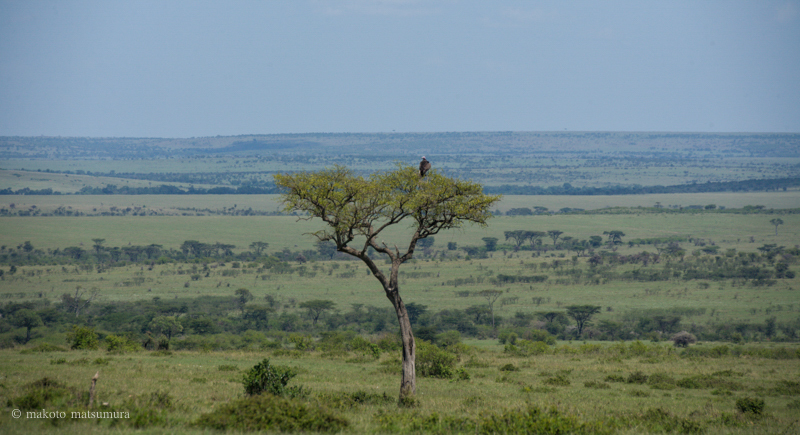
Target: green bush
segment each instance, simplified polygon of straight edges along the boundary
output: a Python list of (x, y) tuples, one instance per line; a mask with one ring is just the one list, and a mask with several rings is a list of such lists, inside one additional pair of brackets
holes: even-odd
[(71, 332), (67, 334), (67, 341), (70, 345), (71, 349), (82, 350), (95, 350), (99, 348), (99, 343), (98, 336), (93, 327), (92, 328), (75, 325), (73, 325)]
[(137, 351), (142, 349), (142, 345), (138, 342), (127, 337), (122, 337), (112, 334), (105, 337), (104, 340), (108, 352), (115, 352), (122, 353), (132, 351)]
[(520, 369), (518, 367), (511, 363), (507, 363), (499, 368), (500, 371), (510, 371), (508, 372), (515, 371), (519, 371)]
[(379, 346), (373, 343), (372, 343), (360, 336), (356, 336), (350, 341), (349, 345), (351, 349), (355, 352), (363, 354), (371, 357), (375, 359), (380, 358), (381, 350)]
[(265, 359), (249, 370), (244, 376), (242, 382), (244, 386), (246, 394), (251, 396), (266, 393), (273, 395), (280, 396), (287, 395), (291, 397), (302, 395), (302, 387), (298, 386), (287, 388), (288, 382), (297, 374), (292, 368), (284, 366), (277, 366), (271, 365), (269, 359)]
[(448, 379), (453, 377), (457, 356), (423, 340), (416, 341), (416, 373), (423, 377), (430, 377)]
[(744, 414), (761, 415), (763, 412), (765, 405), (765, 403), (763, 399), (747, 397), (743, 397), (736, 400), (735, 405), (738, 411)]
[(549, 345), (542, 341), (532, 341), (521, 339), (516, 341), (516, 345), (512, 344), (506, 344), (503, 352), (514, 356), (529, 356), (545, 354), (550, 351)]
[(64, 406), (74, 399), (74, 391), (70, 390), (67, 386), (51, 378), (45, 377), (24, 386), (25, 394), (12, 400), (15, 407), (22, 410), (31, 410), (44, 408), (50, 406)]
[(379, 405), (381, 404), (396, 403), (397, 399), (387, 396), (386, 393), (381, 394), (369, 393), (362, 390), (354, 392), (330, 392), (318, 394), (316, 398), (319, 402), (330, 408), (346, 410), (354, 408), (361, 405), (372, 404)]
[(626, 381), (628, 383), (639, 384), (643, 384), (647, 382), (648, 378), (648, 376), (640, 371), (636, 371), (636, 372), (631, 373), (628, 377)]
[(276, 431), (292, 433), (313, 431), (318, 432), (338, 432), (348, 427), (349, 423), (346, 419), (336, 415), (317, 405), (310, 405), (294, 400), (265, 394), (248, 397), (223, 405), (212, 412), (203, 415), (195, 422), (196, 426), (226, 431)]
[(622, 376), (618, 375), (609, 375), (603, 380), (606, 382), (626, 382), (626, 378)]
[(664, 373), (656, 373), (649, 376), (647, 380), (647, 384), (654, 389), (668, 390), (676, 388), (676, 380), (672, 377)]
[(610, 433), (611, 429), (602, 428), (600, 424), (580, 422), (575, 416), (562, 413), (555, 409), (545, 410), (536, 406), (530, 406), (526, 409), (506, 410), (499, 414), (494, 414), (481, 417), (476, 426), (476, 432), (483, 434), (517, 434), (521, 433), (534, 434), (575, 434), (598, 433)]
[(649, 432), (655, 432), (659, 433), (664, 432), (668, 433), (697, 434), (703, 433), (705, 429), (701, 423), (685, 418), (680, 417), (660, 408), (652, 408), (637, 416), (633, 419), (639, 422)]

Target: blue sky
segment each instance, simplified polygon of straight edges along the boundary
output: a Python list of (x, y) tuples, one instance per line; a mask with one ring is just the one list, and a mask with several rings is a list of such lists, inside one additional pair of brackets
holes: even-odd
[(0, 136), (193, 137), (222, 135), (329, 132), (556, 131), (796, 132), (800, 132), (800, 0), (716, 1), (422, 1), (408, 0), (294, 1), (0, 0)]

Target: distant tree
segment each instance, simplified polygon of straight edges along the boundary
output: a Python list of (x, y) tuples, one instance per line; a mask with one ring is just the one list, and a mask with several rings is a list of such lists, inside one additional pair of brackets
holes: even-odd
[(563, 234), (563, 232), (558, 230), (551, 230), (547, 231), (548, 236), (552, 238), (553, 240), (553, 244), (556, 245), (557, 243), (558, 238)]
[(778, 234), (778, 226), (783, 224), (784, 223), (782, 219), (778, 218), (776, 218), (769, 221), (775, 226), (775, 236), (779, 235)]
[(593, 235), (595, 236), (590, 236), (589, 241), (590, 246), (594, 248), (602, 245), (602, 238), (601, 236)]
[(317, 241), (316, 244), (317, 250), (319, 255), (324, 258), (329, 260), (333, 258), (337, 251), (335, 243), (331, 241)]
[(495, 319), (493, 307), (494, 304), (503, 293), (501, 290), (495, 290), (490, 289), (486, 290), (483, 290), (477, 293), (487, 301), (492, 318), (492, 327), (495, 328)]
[(423, 249), (432, 247), (435, 242), (435, 238), (433, 237), (427, 237), (429, 238), (422, 239), (417, 242), (417, 246)]
[(528, 231), (520, 230), (515, 230), (513, 231), (505, 231), (504, 234), (506, 242), (510, 239), (514, 241), (516, 249), (519, 249), (524, 242), (528, 239)]
[(93, 246), (97, 254), (98, 253), (99, 254), (103, 247), (104, 246), (102, 246), (106, 239), (102, 238), (94, 238), (90, 240), (92, 240), (94, 244)]
[(72, 246), (73, 247), (68, 247), (64, 248), (63, 252), (72, 258), (77, 260), (81, 258), (86, 251), (80, 247), (76, 247)]
[(244, 312), (244, 308), (246, 304), (254, 298), (253, 294), (249, 290), (245, 288), (240, 288), (235, 291), (236, 302), (243, 314)]
[(173, 335), (183, 331), (183, 327), (182, 325), (175, 316), (157, 316), (150, 322), (149, 327), (153, 332), (166, 336), (168, 341), (170, 340)]
[(94, 287), (90, 296), (85, 299), (83, 298), (86, 292), (83, 288), (77, 285), (74, 296), (67, 293), (62, 294), (61, 301), (62, 305), (67, 312), (74, 312), (75, 316), (79, 316), (82, 309), (86, 308), (97, 295), (97, 291)]
[(524, 216), (533, 215), (533, 211), (531, 209), (527, 208), (513, 208), (506, 212), (507, 217), (508, 216)]
[(28, 309), (20, 309), (15, 312), (11, 320), (13, 325), (17, 327), (22, 327), (26, 328), (26, 332), (25, 343), (29, 342), (31, 338), (31, 329), (43, 325), (42, 320), (38, 314), (32, 310)]
[(526, 234), (527, 240), (529, 240), (530, 246), (534, 248), (542, 243), (542, 240), (546, 233), (541, 231), (528, 231)]
[(333, 310), (336, 304), (330, 300), (324, 300), (314, 299), (316, 300), (311, 300), (300, 303), (299, 306), (301, 308), (307, 309), (309, 315), (312, 319), (314, 327), (316, 325), (318, 320), (325, 311)]
[(626, 236), (625, 235), (622, 231), (617, 230), (614, 230), (610, 231), (604, 231), (604, 233), (602, 234), (608, 235), (608, 240), (609, 244), (613, 245), (617, 245), (622, 243), (622, 237)]
[(257, 256), (261, 256), (264, 251), (268, 248), (269, 244), (265, 242), (257, 241), (250, 243), (249, 247), (254, 250)]
[(577, 322), (577, 335), (580, 337), (585, 326), (586, 326), (590, 323), (592, 316), (600, 312), (601, 308), (600, 306), (588, 305), (572, 305), (567, 307), (567, 315)]
[(411, 322), (416, 322), (421, 316), (427, 312), (427, 306), (422, 304), (414, 303), (410, 303), (406, 305), (407, 311)]
[(492, 237), (486, 237), (482, 238), (482, 240), (485, 244), (486, 250), (487, 251), (491, 252), (496, 250), (496, 246), (498, 241), (498, 238)]
[(33, 251), (34, 249), (34, 247), (30, 241), (25, 241), (22, 246), (22, 250), (27, 253), (29, 253)]

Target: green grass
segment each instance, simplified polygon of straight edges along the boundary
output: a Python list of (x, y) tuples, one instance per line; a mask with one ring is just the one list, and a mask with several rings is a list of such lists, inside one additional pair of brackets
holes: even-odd
[[(736, 357), (688, 359), (679, 357), (667, 346), (645, 345), (647, 354), (615, 356), (612, 345), (602, 347), (557, 345), (557, 352), (528, 358), (510, 357), (493, 349), (495, 344), (471, 342), (468, 353), (463, 356), (457, 366), (466, 366), (471, 379), (465, 381), (425, 378), (418, 379), (417, 391), (420, 405), (413, 413), (473, 418), (481, 414), (525, 407), (531, 403), (577, 416), (583, 422), (635, 416), (647, 409), (662, 408), (679, 417), (704, 423), (710, 432), (743, 433), (781, 431), (797, 419), (789, 404), (798, 401), (797, 392), (780, 388), (786, 381), (795, 382), (800, 371), (800, 360), (778, 360)], [(149, 427), (153, 432), (194, 433), (199, 431), (187, 426), (201, 415), (243, 396), (242, 371), (221, 371), (218, 367), (232, 364), (247, 370), (267, 356), (275, 364), (291, 366), (300, 373), (289, 385), (301, 385), (310, 392), (309, 400), (324, 395), (359, 392), (396, 398), (400, 377), (382, 370), (382, 362), (397, 357), (386, 354), (376, 362), (347, 363), (348, 356), (332, 358), (318, 352), (306, 352), (287, 357), (261, 352), (228, 352), (220, 353), (174, 352), (167, 354), (144, 352), (108, 356), (104, 351), (76, 351), (52, 353), (21, 353), (17, 350), (1, 350), (0, 370), (3, 374), (3, 397), (12, 402), (24, 394), (24, 385), (47, 376), (77, 391), (87, 391), (91, 375), (98, 371), (97, 401), (125, 412), (131, 398), (166, 391), (174, 404), (167, 414), (166, 427)], [(10, 418), (14, 405), (6, 403), (0, 421), (4, 433), (78, 433), (98, 427), (108, 429), (109, 421), (94, 423), (67, 421), (55, 428), (49, 421)], [(634, 384), (605, 381), (611, 375), (626, 379), (636, 372), (650, 375), (657, 374), (678, 380), (700, 375), (710, 379), (722, 379), (736, 388), (654, 388), (647, 384)], [(379, 430), (376, 415), (399, 413), (393, 401), (380, 401), (333, 411), (351, 422), (345, 433), (373, 433)], [(721, 415), (735, 416), (735, 401), (743, 397), (761, 397), (766, 402), (765, 417), (737, 427), (717, 423)], [(619, 433), (649, 433), (644, 428), (625, 424)], [(123, 420), (117, 429), (125, 433), (133, 431)], [(512, 363), (519, 371), (501, 371), (500, 367)], [(466, 363), (476, 358), (484, 362), (480, 368)], [(51, 364), (56, 357), (66, 359), (62, 364)]]
[[(167, 248), (176, 248), (187, 239), (210, 243), (218, 242), (236, 245), (239, 250), (246, 250), (252, 241), (264, 241), (270, 243), (270, 250), (293, 249), (313, 249), (315, 238), (306, 234), (323, 228), (319, 220), (306, 221), (290, 216), (134, 216), (37, 217), (0, 217), (0, 245), (15, 246), (28, 240), (37, 248), (55, 249), (83, 244), (90, 247), (92, 238), (106, 238), (105, 246), (160, 244)], [(450, 242), (456, 242), (458, 246), (483, 245), (482, 237), (497, 237), (504, 244), (504, 232), (518, 229), (543, 231), (561, 230), (563, 235), (585, 240), (594, 235), (603, 235), (603, 231), (622, 230), (626, 236), (623, 241), (639, 238), (662, 237), (671, 235), (692, 236), (711, 240), (726, 247), (752, 250), (764, 243), (775, 243), (788, 247), (800, 244), (800, 215), (781, 215), (784, 224), (779, 227), (777, 237), (770, 221), (774, 216), (762, 214), (630, 214), (532, 216), (528, 217), (500, 217), (490, 220), (488, 228), (469, 226), (435, 235), (436, 247), (443, 248)], [(22, 197), (17, 207), (28, 207), (39, 200), (42, 207), (74, 204), (75, 209), (107, 207), (111, 204), (134, 207), (162, 208), (169, 207), (169, 201), (197, 208), (248, 207), (261, 204), (263, 210), (274, 211), (278, 206), (274, 196), (256, 199), (254, 195), (226, 196), (205, 195), (184, 201), (183, 197), (137, 196), (119, 197), (53, 197)], [(403, 245), (408, 237), (408, 229), (402, 226), (387, 234), (386, 243)]]

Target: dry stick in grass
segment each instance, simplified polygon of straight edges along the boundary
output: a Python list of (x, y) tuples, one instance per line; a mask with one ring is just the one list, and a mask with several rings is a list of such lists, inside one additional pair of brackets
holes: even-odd
[(97, 379), (99, 378), (99, 370), (92, 378), (91, 385), (89, 393), (89, 403), (87, 407), (92, 408), (95, 397), (95, 391)]

